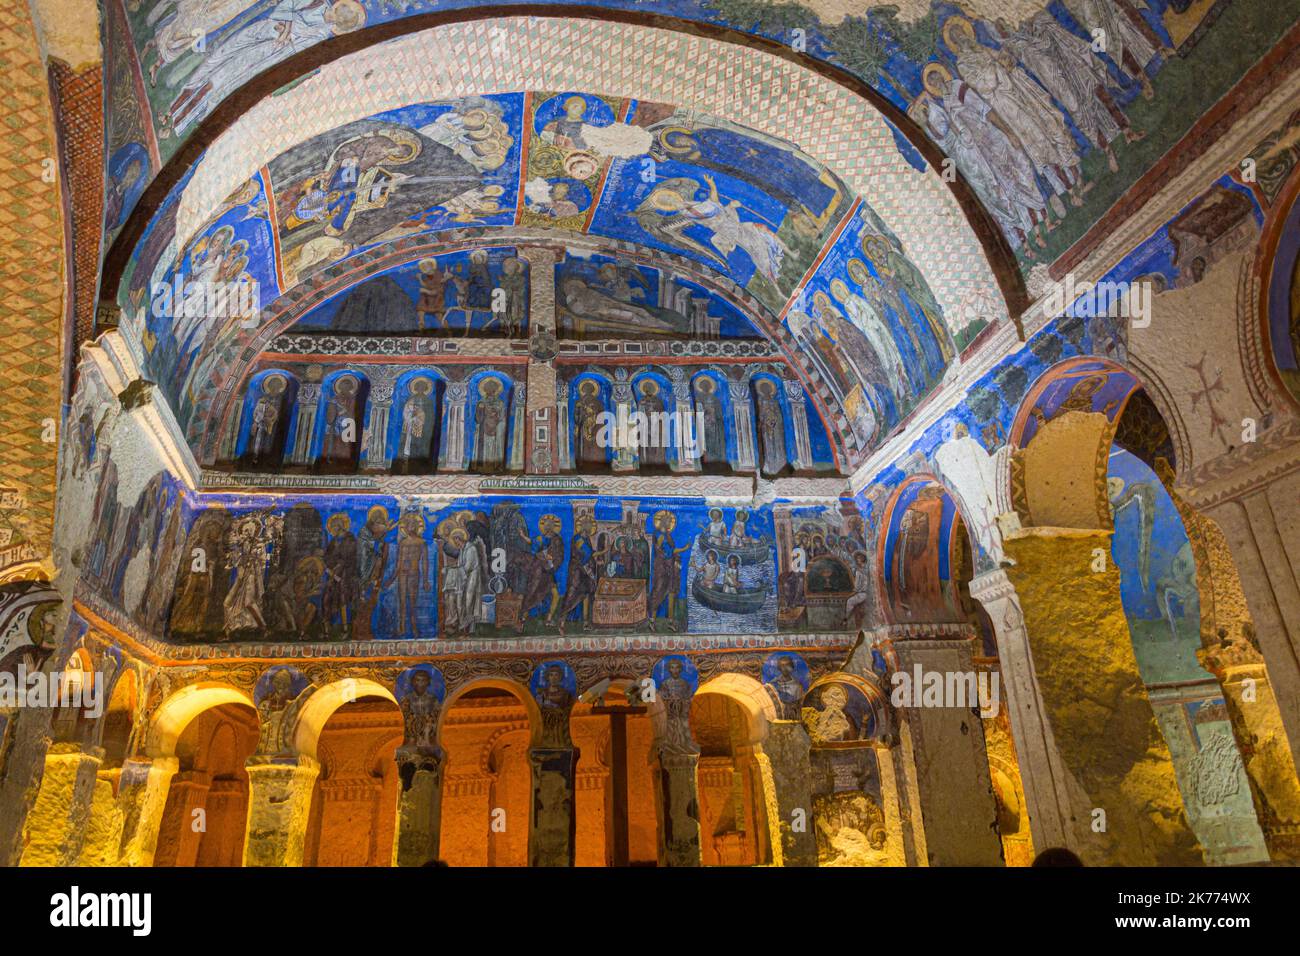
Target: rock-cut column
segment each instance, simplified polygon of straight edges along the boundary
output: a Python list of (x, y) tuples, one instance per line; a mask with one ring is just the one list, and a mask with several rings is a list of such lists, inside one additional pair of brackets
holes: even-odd
[(288, 759), (256, 756), (249, 758), (246, 767), (249, 783), (248, 815), (243, 860), (243, 866), (280, 866), (295, 867), (303, 865), (311, 799), (314, 785), (319, 772), (319, 765), (312, 757), (300, 756)]

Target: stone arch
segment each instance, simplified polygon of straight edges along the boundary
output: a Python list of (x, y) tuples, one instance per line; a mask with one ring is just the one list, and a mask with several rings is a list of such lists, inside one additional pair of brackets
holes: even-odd
[(1110, 360), (1086, 355), (1061, 361), (1039, 376), (1021, 402), (1011, 427), (1008, 443), (1011, 447), (1010, 500), (1023, 525), (1089, 529), (1109, 529), (1111, 524), (1104, 483), (1107, 459), (1120, 416), (1131, 396), (1142, 386), (1135, 375)]
[[(245, 760), (256, 748), (260, 719), (250, 694), (237, 687), (217, 682), (204, 682), (187, 686), (169, 696), (154, 713), (145, 744), (145, 758), (134, 775), (141, 777), (134, 789), (141, 807), (142, 821), (138, 829), (147, 830), (147, 818), (156, 812), (156, 853), (147, 831), (135, 839), (146, 851), (141, 857), (157, 866), (238, 865), (243, 857), (249, 789)], [(203, 820), (203, 828), (195, 829), (195, 820)]]
[(346, 677), (304, 691), (303, 703), (300, 709), (291, 735), (296, 753), (317, 760), (321, 735), (330, 718), (340, 707), (367, 697), (377, 697), (388, 701), (396, 706), (398, 702), (390, 689), (369, 678), (363, 677)]
[(756, 679), (743, 674), (726, 672), (701, 683), (694, 696), (696, 698), (704, 694), (720, 694), (736, 702), (746, 714), (749, 743), (760, 744), (767, 737), (768, 723), (777, 719), (775, 705), (770, 695)]
[(177, 740), (193, 719), (207, 710), (227, 704), (242, 704), (255, 711), (251, 694), (232, 685), (216, 682), (199, 682), (187, 686), (169, 696), (155, 711), (148, 730), (145, 745), (145, 754), (152, 758), (175, 757)]
[(524, 709), (527, 719), (530, 735), (530, 745), (535, 745), (540, 741), (541, 729), (541, 721), (540, 710), (528, 687), (509, 678), (495, 677), (483, 677), (473, 679), (448, 690), (440, 711), (437, 735), (440, 745), (444, 745), (441, 737), (448, 713), (454, 705), (472, 691), (490, 689), (500, 691), (515, 697)]
[[(308, 47), (266, 69), (226, 96), (186, 137), (185, 145), (165, 164), (143, 192), (106, 254), (104, 288), (114, 289), (149, 221), (149, 211), (160, 208), (172, 187), (181, 180), (192, 163), (216, 145), (248, 109), (329, 64), (382, 42), (462, 22), (517, 15), (508, 5), (418, 14), (367, 27)], [(832, 64), (792, 48), (790, 44), (719, 24), (688, 21), (656, 14), (650, 16), (632, 11), (586, 8), (582, 14), (598, 21), (613, 21), (634, 29), (644, 24), (691, 36), (694, 41), (722, 51), (750, 46), (781, 61), (776, 68), (792, 84), (838, 85), (902, 133), (933, 170), (945, 167), (944, 150), (922, 131), (916, 120), (870, 84)], [(1019, 315), (1029, 303), (1023, 279), (1007, 240), (964, 177), (945, 177), (945, 198), (958, 208), (976, 244), (990, 264), (995, 281), (1012, 314)]]
[[(1271, 206), (1263, 228), (1255, 262), (1255, 277), (1258, 282), (1258, 317), (1253, 329), (1243, 329), (1243, 349), (1252, 373), (1247, 380), (1257, 382), (1264, 378), (1272, 387), (1266, 391), (1276, 394), (1295, 408), (1300, 407), (1300, 307), (1297, 303), (1297, 290), (1300, 286), (1300, 191), (1300, 166), (1294, 168)], [(1267, 358), (1257, 357), (1257, 349), (1249, 347), (1261, 342)], [(1274, 404), (1262, 395), (1264, 408)]]

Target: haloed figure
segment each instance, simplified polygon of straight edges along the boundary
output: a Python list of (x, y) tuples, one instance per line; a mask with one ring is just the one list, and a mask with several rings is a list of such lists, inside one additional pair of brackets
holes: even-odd
[(397, 633), (418, 636), (416, 613), (421, 593), (429, 588), (429, 567), (426, 543), (423, 536), (425, 525), (423, 517), (416, 513), (408, 513), (400, 518), (398, 523), (399, 533), (396, 562), (393, 574), (384, 584), (385, 588), (395, 582), (398, 605), (398, 618)]

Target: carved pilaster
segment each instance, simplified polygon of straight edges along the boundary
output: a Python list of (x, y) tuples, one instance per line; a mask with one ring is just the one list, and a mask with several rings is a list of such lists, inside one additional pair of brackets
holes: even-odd
[(795, 469), (800, 470), (810, 469), (813, 465), (806, 407), (806, 398), (802, 385), (798, 382), (784, 382), (785, 391), (790, 409), (795, 438), (796, 454)]
[(737, 459), (736, 464), (737, 471), (752, 471), (755, 467), (755, 445), (752, 414), (748, 384), (733, 382), (728, 386), (731, 399)]

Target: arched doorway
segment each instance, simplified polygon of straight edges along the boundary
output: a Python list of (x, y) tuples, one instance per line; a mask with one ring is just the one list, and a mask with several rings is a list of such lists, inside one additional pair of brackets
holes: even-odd
[(242, 865), (248, 806), (249, 783), (244, 764), (256, 749), (258, 741), (258, 716), (249, 703), (222, 703), (197, 713), (187, 724), (174, 742), (178, 771), (172, 778), (162, 818), (154, 866), (238, 867)]
[[(1128, 792), (1126, 780), (1147, 779), (1147, 798), (1115, 802), (1105, 827), (1076, 838), (1084, 860), (1091, 862), (1242, 862), (1267, 858), (1237, 738), (1245, 737), (1222, 686), (1201, 662), (1214, 656), (1201, 610), (1202, 595), (1214, 592), (1209, 543), (1219, 535), (1211, 522), (1175, 500), (1175, 442), (1161, 412), (1135, 373), (1106, 359), (1086, 356), (1059, 363), (1041, 375), (1025, 398), (1011, 429), (1011, 502), (1023, 528), (1007, 536), (1008, 576), (1018, 592), (1035, 661), (1037, 684), (1049, 711), (1055, 711), (1055, 738), (1065, 762), (1095, 802), (1101, 792)], [(1077, 665), (1071, 675), (1043, 665), (1061, 655), (1072, 655)], [(1101, 708), (1085, 716), (1077, 706), (1082, 699), (1097, 702)], [(1098, 747), (1111, 759), (1097, 760)]]
[(526, 690), (503, 681), (470, 686), (453, 696), (443, 711), (439, 739), (445, 755), (440, 835), (440, 858), (451, 866), (493, 866), (518, 867), (528, 866), (532, 786), (532, 768), (529, 756), (534, 728)]
[(710, 690), (706, 683), (693, 698), (690, 710), (690, 724), (692, 735), (700, 750), (697, 777), (700, 824), (701, 862), (707, 866), (748, 866), (770, 864), (773, 858), (760, 743), (766, 724), (761, 713), (753, 712), (729, 694)]
[(316, 749), (321, 771), (314, 785), (303, 864), (310, 866), (388, 866), (392, 864), (398, 782), (394, 753), (403, 736), (402, 717), (397, 705), (386, 698), (369, 696), (343, 705), (332, 713), (322, 729)]

